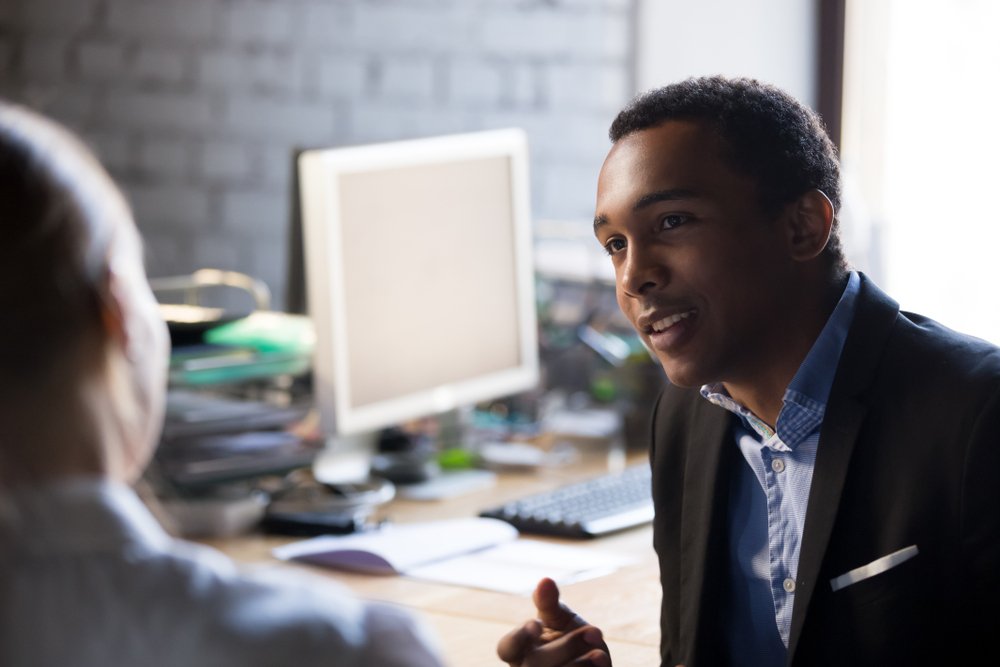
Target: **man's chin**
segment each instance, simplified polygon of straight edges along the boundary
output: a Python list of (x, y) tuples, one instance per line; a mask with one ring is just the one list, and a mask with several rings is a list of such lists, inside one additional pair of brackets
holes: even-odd
[(704, 375), (693, 368), (684, 366), (664, 359), (660, 359), (661, 365), (670, 383), (676, 386), (684, 388), (699, 388), (708, 382), (703, 379)]

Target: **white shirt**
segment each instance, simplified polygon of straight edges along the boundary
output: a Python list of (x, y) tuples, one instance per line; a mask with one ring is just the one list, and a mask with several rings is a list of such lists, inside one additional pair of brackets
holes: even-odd
[(406, 612), (390, 606), (361, 601), (327, 579), (286, 571), (252, 574), (239, 573), (234, 563), (216, 550), (170, 538), (129, 488), (100, 480), (78, 479), (41, 490), (0, 496), (0, 665), (149, 666), (172, 665), (226, 667), (305, 665), (437, 667), (441, 664), (432, 640)]

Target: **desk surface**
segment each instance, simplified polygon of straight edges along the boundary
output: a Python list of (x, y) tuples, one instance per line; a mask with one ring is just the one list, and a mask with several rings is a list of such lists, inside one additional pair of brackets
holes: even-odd
[[(435, 629), (450, 667), (476, 667), (500, 664), (495, 654), (495, 644), (502, 635), (534, 615), (534, 608), (529, 597), (414, 580), (403, 577), (369, 576), (282, 562), (280, 567), (305, 567), (341, 582), (365, 598), (389, 601), (412, 609)], [(575, 546), (625, 553), (637, 558), (636, 563), (607, 576), (563, 586), (563, 598), (575, 611), (603, 630), (617, 667), (658, 665), (660, 586), (649, 526), (590, 541), (564, 541)], [(398, 523), (475, 515), (478, 510), (530, 493), (579, 479), (589, 473), (584, 467), (501, 474), (495, 487), (440, 501), (395, 500), (384, 508), (382, 515)], [(295, 538), (254, 534), (204, 541), (243, 563), (277, 563), (270, 550)]]

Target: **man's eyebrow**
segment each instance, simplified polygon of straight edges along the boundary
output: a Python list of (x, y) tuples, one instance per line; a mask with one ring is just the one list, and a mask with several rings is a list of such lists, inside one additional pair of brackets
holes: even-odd
[(640, 198), (632, 207), (633, 213), (651, 205), (663, 201), (668, 201), (695, 198), (699, 196), (696, 191), (689, 189), (671, 189), (649, 193)]
[[(659, 202), (666, 201), (670, 201), (695, 198), (699, 197), (699, 193), (691, 189), (671, 189), (650, 193), (643, 196), (632, 205), (632, 211), (636, 212), (646, 207)], [(595, 234), (601, 226), (609, 223), (608, 217), (600, 214), (594, 217), (593, 226)]]

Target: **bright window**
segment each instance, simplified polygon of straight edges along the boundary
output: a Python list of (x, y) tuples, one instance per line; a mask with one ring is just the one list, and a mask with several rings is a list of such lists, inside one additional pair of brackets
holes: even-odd
[(848, 0), (847, 19), (843, 136), (845, 242), (854, 263), (872, 276), (906, 309), (928, 315), (955, 329), (1000, 343), (1000, 132), (1000, 3), (993, 0)]

